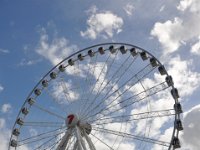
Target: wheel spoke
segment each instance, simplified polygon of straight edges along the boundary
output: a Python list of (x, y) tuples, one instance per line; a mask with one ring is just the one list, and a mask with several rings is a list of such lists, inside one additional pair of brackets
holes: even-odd
[[(91, 86), (92, 86), (92, 80), (91, 76), (94, 76), (96, 75), (94, 74), (97, 66), (96, 61), (97, 63), (98, 53), (95, 53), (95, 58), (93, 62), (91, 60), (90, 63), (88, 66), (87, 75), (85, 81), (86, 81), (86, 85)], [(91, 92), (92, 87), (91, 89), (89, 88), (91, 87), (88, 87), (90, 90), (86, 91), (85, 93), (85, 97), (87, 97), (83, 104), (82, 103), (83, 107), (80, 109), (81, 111), (81, 113), (79, 114), (83, 114), (85, 112), (81, 110), (84, 110), (88, 103), (88, 102)], [(91, 75), (90, 74), (91, 72)]]
[(111, 150), (115, 150), (114, 149), (102, 140), (93, 134), (91, 132), (91, 135), (97, 139), (99, 141), (105, 145)]
[(39, 150), (40, 149), (50, 142), (55, 139), (56, 141), (56, 139), (58, 136), (59, 135), (56, 136), (51, 138), (40, 145), (37, 147), (33, 149), (35, 150)]
[[(110, 64), (108, 63), (107, 67), (108, 67), (103, 79), (99, 86), (95, 96), (94, 95), (94, 99), (89, 100), (91, 101), (90, 105), (89, 103), (87, 107), (86, 107), (87, 109), (83, 110), (83, 116), (84, 116), (86, 115), (87, 117), (87, 113), (88, 108), (92, 107), (92, 106), (96, 100), (105, 88), (109, 83), (111, 80), (107, 82), (105, 86), (102, 88), (102, 86), (106, 79), (106, 77), (109, 73), (111, 69), (109, 68), (111, 68), (113, 64), (116, 59), (116, 57), (118, 53), (118, 51), (117, 51), (114, 56), (114, 60), (113, 58)], [(109, 57), (110, 59), (110, 54), (109, 56), (105, 63), (104, 62), (104, 66), (103, 66), (101, 71), (98, 77), (97, 81), (98, 81), (99, 81), (99, 77), (101, 76), (101, 72), (102, 73), (105, 66), (108, 61)], [(93, 86), (95, 87), (98, 83), (98, 82), (95, 82), (97, 83)]]
[[(128, 66), (128, 67), (125, 66), (126, 61), (131, 57), (129, 56), (120, 66), (117, 70), (113, 75), (109, 81), (107, 82), (106, 83), (104, 87), (103, 88), (100, 93), (107, 88), (107, 86), (111, 84), (111, 81), (113, 82), (114, 78), (115, 76), (116, 78), (117, 73), (121, 71), (119, 70), (123, 67), (126, 67), (124, 70), (124, 72), (122, 72), (114, 83), (112, 83), (114, 85), (110, 85), (112, 86), (107, 90), (107, 92), (103, 98), (101, 99), (105, 99), (104, 100), (108, 98), (117, 92), (119, 91), (114, 91), (114, 92), (110, 94), (110, 93), (113, 89), (115, 84), (116, 85), (118, 83), (125, 73), (130, 67), (134, 62), (136, 58), (132, 60), (132, 61)], [(101, 103), (102, 105), (104, 101), (102, 100), (99, 104), (93, 107), (91, 107), (91, 110), (89, 106), (88, 109), (89, 107), (89, 111), (87, 111), (86, 117), (87, 117), (89, 113), (93, 111), (95, 109), (99, 107), (100, 107)], [(99, 93), (98, 97), (100, 95)]]
[(24, 126), (32, 126), (45, 127), (59, 127), (63, 126), (63, 122), (44, 122), (40, 121), (42, 122), (24, 122)]
[[(90, 112), (93, 111), (98, 108), (103, 104), (104, 104), (105, 100), (109, 99), (111, 96), (117, 92), (123, 87), (128, 84), (132, 84), (128, 87), (130, 88), (125, 89), (121, 95), (120, 93), (118, 97), (122, 96), (122, 94), (123, 94), (127, 91), (137, 83), (138, 83), (139, 80), (135, 77), (139, 76), (141, 78), (139, 78), (140, 80), (146, 76), (148, 74), (153, 71), (154, 68), (152, 68), (148, 65), (146, 66), (136, 74), (129, 79), (125, 82), (116, 90), (107, 96), (104, 96), (100, 102), (101, 103), (99, 103), (93, 108), (92, 108)], [(90, 118), (96, 115), (97, 114), (101, 113), (103, 111), (102, 108), (99, 112), (88, 117), (86, 119)], [(113, 100), (106, 105), (111, 105), (115, 100), (115, 99)]]
[(137, 140), (142, 141), (149, 143), (161, 145), (167, 147), (169, 147), (170, 143), (163, 141), (162, 141), (155, 139), (147, 137), (143, 137), (141, 136), (135, 135), (128, 133), (121, 132), (107, 129), (103, 128), (94, 127), (94, 130), (98, 130), (96, 131), (112, 134), (117, 136), (117, 135), (122, 137), (129, 138)]
[(175, 114), (174, 109), (170, 109), (166, 110), (162, 110), (156, 111), (144, 112), (135, 114), (127, 115), (114, 116), (108, 117), (106, 119), (106, 117), (92, 121), (94, 122), (93, 125), (101, 125), (105, 124), (114, 123), (128, 122), (138, 120), (153, 118), (157, 118), (164, 117), (174, 116)]
[(18, 146), (20, 146), (33, 143), (46, 139), (48, 139), (59, 135), (63, 134), (63, 130), (62, 132), (59, 132), (55, 134), (46, 135), (44, 136), (32, 139), (25, 140), (21, 142), (22, 141), (17, 142), (19, 143)]
[[(117, 99), (112, 100), (107, 106), (106, 108), (102, 108), (101, 110), (94, 114), (88, 117), (89, 118), (90, 118), (99, 114), (101, 114), (100, 118), (96, 118), (99, 119), (100, 119), (104, 116), (113, 114), (113, 113), (118, 111), (124, 108), (129, 107), (134, 104), (146, 99), (146, 98), (151, 96), (155, 94), (168, 88), (168, 84), (167, 86), (165, 83), (166, 82), (161, 83), (153, 87), (152, 87), (145, 91), (143, 91), (137, 94), (127, 98), (127, 99), (122, 100), (116, 104), (112, 105), (111, 104)], [(120, 106), (121, 107), (111, 111), (108, 111), (106, 114), (105, 112), (111, 108), (117, 105), (122, 104), (124, 103), (124, 105)], [(146, 94), (147, 92), (147, 96)]]
[(55, 113), (51, 111), (46, 109), (38, 104), (34, 103), (34, 105), (32, 105), (41, 110), (42, 110), (42, 111), (54, 116), (60, 119), (65, 120), (65, 117), (62, 116)]

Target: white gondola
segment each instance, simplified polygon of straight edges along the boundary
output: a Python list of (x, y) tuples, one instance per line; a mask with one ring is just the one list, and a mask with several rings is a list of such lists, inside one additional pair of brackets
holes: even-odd
[(158, 71), (159, 71), (161, 75), (163, 75), (167, 74), (167, 72), (164, 66), (162, 65), (158, 67)]
[(134, 57), (138, 54), (136, 49), (135, 48), (131, 48), (130, 51), (131, 55)]
[(109, 48), (109, 50), (112, 54), (116, 52), (117, 48), (116, 50), (112, 44)]
[(152, 67), (154, 67), (158, 66), (158, 64), (157, 60), (153, 57), (154, 58), (150, 58), (150, 63)]
[(103, 48), (104, 47), (99, 47), (98, 50), (101, 55), (105, 54), (105, 52)]
[(175, 85), (174, 84), (172, 77), (173, 76), (167, 76), (165, 80), (166, 80), (166, 82), (168, 85), (169, 86)]
[(92, 51), (94, 50), (89, 50), (88, 53), (89, 56), (92, 57), (96, 54)]
[(28, 108), (24, 107), (25, 108), (22, 108), (21, 112), (25, 115), (27, 115), (29, 112)]
[(124, 54), (128, 51), (125, 49), (125, 46), (122, 46), (119, 48), (121, 53)]
[(43, 80), (42, 83), (42, 84), (43, 87), (47, 87), (48, 85), (48, 81), (47, 80)]
[(172, 143), (172, 144), (174, 147), (174, 149), (179, 148), (181, 147), (179, 139), (176, 137), (174, 137)]
[(32, 98), (29, 98), (28, 101), (29, 105), (33, 105), (35, 102), (36, 101)]
[(15, 128), (12, 133), (13, 135), (18, 136), (19, 136), (20, 132), (19, 129)]
[(41, 90), (39, 89), (35, 89), (34, 94), (35, 92), (35, 95), (39, 96), (41, 94)]
[(178, 131), (179, 131), (183, 130), (183, 126), (181, 120), (179, 119), (175, 121), (175, 126)]
[(21, 119), (23, 118), (18, 118), (16, 122), (17, 124), (22, 126), (24, 123), (25, 122)]
[(64, 72), (65, 70), (65, 69), (64, 65), (60, 65), (59, 67), (59, 71)]
[(177, 89), (175, 88), (171, 90), (171, 95), (172, 95), (174, 99), (178, 99), (179, 98), (179, 94)]
[(54, 72), (51, 72), (50, 75), (51, 79), (55, 79), (57, 76), (58, 75)]
[(176, 103), (175, 105), (174, 103), (174, 110), (175, 110), (177, 114), (183, 113), (182, 107), (180, 103)]
[(17, 147), (18, 144), (16, 140), (12, 139), (10, 145), (13, 147)]
[(143, 52), (140, 53), (140, 55), (142, 59), (143, 60), (147, 60), (148, 58), (147, 53), (143, 51)]
[(72, 66), (74, 65), (74, 61), (71, 59), (69, 59), (68, 62), (69, 65)]
[(82, 54), (78, 54), (78, 58), (80, 61), (84, 60), (84, 56), (83, 58)]

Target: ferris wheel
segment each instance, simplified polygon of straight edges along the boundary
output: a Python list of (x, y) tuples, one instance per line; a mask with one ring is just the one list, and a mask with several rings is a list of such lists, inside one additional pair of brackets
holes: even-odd
[(154, 57), (151, 53), (137, 46), (124, 43), (103, 43), (83, 49), (67, 57), (51, 69), (38, 83), (30, 93), (21, 108), (14, 124), (9, 144), (9, 150), (119, 150), (123, 149), (136, 150), (170, 150), (180, 148), (179, 133), (183, 128), (180, 116), (182, 109), (179, 99), (179, 95), (178, 91), (174, 86), (173, 80), (159, 60)]

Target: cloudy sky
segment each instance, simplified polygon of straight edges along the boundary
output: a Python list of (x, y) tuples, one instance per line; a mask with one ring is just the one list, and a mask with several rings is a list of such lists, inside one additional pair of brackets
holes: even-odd
[(158, 58), (165, 66), (174, 79), (175, 85), (179, 90), (184, 111), (183, 118), (184, 131), (181, 133), (180, 138), (182, 145), (182, 150), (198, 150), (200, 145), (199, 141), (200, 137), (200, 126), (198, 125), (200, 121), (200, 104), (199, 100), (200, 94), (200, 60), (200, 0), (170, 0), (166, 1), (156, 0), (117, 0), (113, 1), (109, 0), (103, 0), (94, 2), (88, 1), (74, 0), (53, 0), (50, 2), (47, 0), (34, 0), (30, 1), (22, 0), (19, 2), (8, 0), (0, 0), (0, 16), (1, 20), (0, 27), (0, 34), (1, 38), (0, 43), (0, 141), (1, 149), (6, 149), (10, 131), (13, 125), (19, 110), (25, 99), (34, 86), (47, 71), (64, 58), (75, 51), (98, 43), (111, 42), (124, 42), (139, 46), (147, 50)]

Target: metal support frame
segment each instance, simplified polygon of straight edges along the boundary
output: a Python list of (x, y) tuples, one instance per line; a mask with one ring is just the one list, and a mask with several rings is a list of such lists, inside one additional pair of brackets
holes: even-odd
[[(66, 149), (67, 145), (68, 147), (69, 140), (72, 134), (72, 130), (75, 131), (75, 134), (74, 134), (76, 138), (76, 141), (73, 147), (73, 150), (88, 150), (86, 146), (86, 142), (87, 144), (88, 145), (90, 150), (96, 150), (96, 149), (93, 143), (92, 142), (92, 141), (88, 135), (85, 131), (85, 129), (81, 130), (76, 124), (76, 126), (68, 130), (62, 138), (62, 140), (61, 141), (56, 149), (57, 150), (62, 150)], [(83, 138), (85, 138), (86, 141), (85, 142)], [(82, 130), (82, 134), (81, 136), (81, 132)]]
[(96, 149), (90, 138), (85, 131), (84, 129), (83, 134), (89, 146), (90, 150), (96, 150)]
[(72, 131), (70, 128), (69, 130), (67, 130), (64, 136), (63, 136), (61, 141), (57, 147), (56, 150), (61, 150), (66, 149), (67, 145), (71, 135)]
[(75, 135), (77, 139), (78, 150), (82, 150), (81, 137), (79, 129), (76, 125), (75, 127)]

